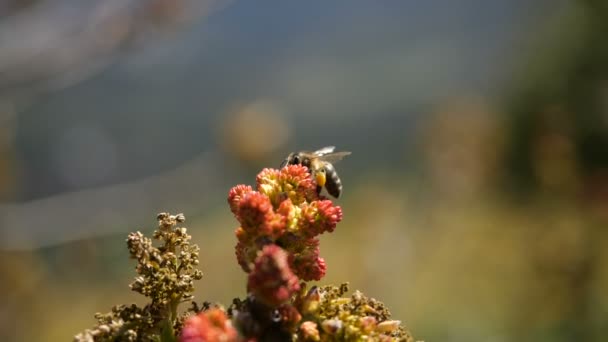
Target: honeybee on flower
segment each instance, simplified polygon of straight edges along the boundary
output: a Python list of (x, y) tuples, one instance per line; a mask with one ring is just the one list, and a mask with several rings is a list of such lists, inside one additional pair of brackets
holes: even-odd
[(338, 152), (334, 152), (336, 146), (327, 146), (313, 152), (307, 151), (303, 151), (290, 153), (282, 163), (280, 168), (290, 165), (295, 165), (299, 164), (307, 167), (315, 180), (317, 185), (317, 194), (325, 187), (328, 193), (337, 199), (341, 195), (343, 186), (335, 167), (333, 165), (351, 153), (346, 151)]

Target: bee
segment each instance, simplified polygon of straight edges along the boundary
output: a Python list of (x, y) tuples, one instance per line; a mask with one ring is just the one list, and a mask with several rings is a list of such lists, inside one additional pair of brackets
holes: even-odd
[(337, 172), (332, 164), (337, 162), (346, 156), (351, 154), (351, 152), (334, 152), (336, 146), (328, 146), (313, 152), (305, 151), (290, 153), (282, 163), (280, 168), (290, 165), (300, 164), (307, 167), (315, 180), (317, 185), (317, 193), (320, 193), (324, 186), (328, 193), (338, 199), (342, 191), (342, 184)]

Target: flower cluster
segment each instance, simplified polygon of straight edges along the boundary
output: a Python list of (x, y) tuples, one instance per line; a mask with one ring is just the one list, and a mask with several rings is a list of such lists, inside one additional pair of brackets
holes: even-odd
[(132, 341), (153, 340), (162, 335), (174, 335), (173, 331), (180, 328), (182, 321), (177, 312), (179, 303), (192, 300), (194, 288), (194, 281), (202, 278), (202, 272), (194, 267), (198, 264), (199, 247), (195, 245), (191, 245), (189, 241), (191, 237), (187, 233), (187, 229), (176, 225), (185, 221), (184, 214), (172, 215), (165, 213), (157, 214), (158, 227), (153, 234), (153, 239), (160, 241), (160, 246), (155, 247), (152, 239), (146, 237), (139, 231), (128, 235), (127, 244), (131, 257), (137, 260), (136, 271), (138, 275), (130, 286), (132, 290), (150, 298), (151, 302), (142, 308), (134, 304), (115, 306), (109, 314), (96, 314), (97, 326), (75, 336), (75, 341), (112, 341), (119, 340)]
[(313, 287), (307, 291), (304, 287), (295, 301), (295, 305), (302, 314), (309, 319), (298, 325), (297, 334), (300, 341), (396, 341), (413, 342), (414, 340), (408, 331), (403, 328), (400, 321), (390, 319), (390, 313), (382, 303), (372, 298), (368, 298), (358, 291), (354, 292), (350, 298), (342, 297), (348, 290), (348, 283), (340, 286)]
[(348, 286), (316, 288), (306, 291), (306, 283), (298, 281), (320, 280), (326, 272), (326, 263), (319, 255), (319, 240), (317, 236), (325, 232), (332, 232), (342, 217), (342, 209), (318, 194), (316, 185), (306, 167), (292, 164), (280, 170), (264, 169), (257, 177), (256, 190), (246, 185), (235, 186), (229, 191), (228, 204), (241, 226), (236, 231), (238, 242), (236, 248), (237, 259), (243, 270), (249, 273), (247, 288), (249, 295), (245, 301), (236, 300), (229, 312), (234, 318), (236, 326), (245, 338), (258, 341), (271, 340), (340, 341), (378, 340), (383, 341), (411, 341), (409, 334), (401, 327), (399, 321), (389, 320), (390, 314), (382, 304), (357, 292), (350, 298), (341, 298)]
[(391, 319), (391, 315), (387, 308), (381, 302), (365, 296), (357, 290), (349, 297), (343, 297), (348, 290), (348, 283), (338, 286), (312, 287), (308, 290), (304, 282), (297, 293), (293, 296), (292, 300), (275, 308), (269, 307), (252, 296), (243, 301), (236, 299), (229, 311), (241, 335), (241, 340), (254, 341), (360, 341), (413, 342), (414, 340), (410, 333), (402, 326), (400, 321)]
[(157, 216), (159, 223), (159, 227), (154, 233), (153, 238), (162, 242), (161, 246), (154, 247), (151, 239), (144, 237), (141, 232), (131, 233), (126, 240), (132, 258), (137, 259), (136, 271), (139, 275), (130, 286), (132, 290), (152, 299), (152, 303), (162, 305), (177, 305), (176, 298), (183, 302), (191, 300), (194, 289), (193, 282), (202, 278), (202, 272), (194, 268), (198, 263), (199, 246), (189, 244), (191, 237), (186, 233), (187, 229), (182, 227), (175, 227), (179, 223), (185, 221), (183, 214), (175, 215), (170, 215), (166, 213), (162, 213)]
[(306, 167), (299, 165), (290, 165), (280, 170), (265, 169), (257, 175), (257, 191), (247, 185), (238, 185), (230, 190), (228, 200), (231, 209), (241, 226), (236, 231), (237, 240), (236, 251), (237, 260), (245, 272), (252, 272), (259, 254), (266, 245), (274, 244), (286, 251), (290, 268), (300, 280), (319, 280), (325, 275), (326, 267), (324, 259), (319, 256), (319, 241), (317, 236), (325, 232), (332, 232), (342, 217), (341, 207), (333, 205), (331, 201), (317, 194), (316, 185)]
[(237, 185), (229, 191), (228, 204), (241, 226), (236, 231), (237, 240), (236, 253), (238, 263), (247, 274), (247, 297), (243, 300), (236, 298), (228, 309), (205, 301), (201, 307), (192, 301), (192, 307), (184, 312), (178, 313), (178, 305), (193, 298), (194, 281), (202, 278), (202, 272), (197, 270), (199, 251), (198, 247), (189, 243), (190, 238), (185, 229), (177, 226), (185, 220), (183, 215), (158, 214), (158, 228), (151, 239), (138, 232), (129, 234), (127, 244), (131, 257), (137, 260), (137, 276), (130, 286), (133, 290), (151, 299), (143, 308), (134, 304), (115, 306), (109, 314), (96, 314), (97, 326), (76, 336), (77, 341), (241, 342), (284, 341), (395, 341), (413, 342), (411, 335), (401, 326), (400, 321), (392, 320), (389, 312), (383, 304), (356, 291), (349, 297), (344, 296), (348, 289), (347, 285), (309, 288), (305, 281), (322, 279), (326, 271), (326, 264), (319, 254), (319, 234), (333, 231), (342, 217), (341, 208), (319, 194), (313, 178), (305, 166), (290, 165), (279, 170), (266, 168), (258, 174), (256, 188), (245, 185)]

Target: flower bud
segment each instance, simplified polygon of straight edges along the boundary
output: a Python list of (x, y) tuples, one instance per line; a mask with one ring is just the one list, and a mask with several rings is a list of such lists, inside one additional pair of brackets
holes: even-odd
[(219, 341), (232, 342), (238, 340), (238, 334), (232, 323), (228, 318), (223, 310), (218, 308), (214, 308), (207, 311), (202, 312), (195, 316), (190, 317), (185, 323), (180, 336), (180, 342), (212, 342)]
[(276, 307), (288, 301), (294, 293), (300, 289), (299, 280), (292, 272), (287, 261), (287, 253), (282, 249), (275, 245), (266, 245), (257, 258), (253, 269), (249, 275), (247, 289), (251, 293), (259, 300), (270, 307)]
[(306, 321), (308, 322), (303, 322), (300, 326), (299, 330), (299, 334), (303, 341), (320, 341), (320, 337), (318, 327), (317, 329), (317, 324), (311, 321)]

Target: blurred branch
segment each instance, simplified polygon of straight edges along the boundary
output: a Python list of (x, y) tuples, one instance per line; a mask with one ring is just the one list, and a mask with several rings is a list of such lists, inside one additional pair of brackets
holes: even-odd
[[(506, 162), (509, 170), (507, 184), (527, 197), (538, 196), (544, 198), (547, 208), (546, 223), (537, 229), (530, 229), (537, 237), (531, 238), (528, 250), (532, 251), (529, 263), (539, 277), (547, 282), (540, 287), (546, 303), (553, 303), (567, 297), (556, 312), (554, 327), (543, 328), (544, 335), (564, 336), (563, 340), (590, 340), (601, 335), (595, 332), (592, 318), (596, 310), (594, 285), (602, 273), (601, 243), (605, 228), (606, 208), (608, 204), (608, 110), (608, 45), (604, 44), (608, 31), (608, 7), (606, 1), (585, 0), (572, 3), (559, 19), (535, 50), (515, 87), (509, 103), (510, 127), (510, 139)], [(560, 216), (563, 209), (575, 205), (590, 211), (586, 213), (591, 219), (574, 223)], [(517, 315), (523, 318), (522, 324), (529, 325), (531, 318), (539, 316), (537, 310), (521, 310)], [(537, 307), (527, 298), (524, 307)], [(592, 224), (592, 220), (598, 220), (601, 224)]]
[[(515, 82), (508, 106), (511, 134), (511, 139), (506, 162), (509, 173), (508, 183), (523, 193), (530, 193), (543, 188), (542, 164), (538, 161), (561, 158), (567, 154), (582, 181), (581, 186), (598, 187), (590, 183), (599, 177), (603, 178), (608, 166), (608, 158), (605, 152), (608, 147), (608, 122), (606, 114), (608, 75), (608, 49), (605, 40), (608, 29), (608, 8), (605, 1), (586, 0), (573, 3), (551, 26), (549, 32), (537, 39), (535, 48)], [(546, 143), (557, 139), (565, 142), (563, 156), (556, 156), (555, 145)], [(581, 192), (578, 186), (574, 186), (575, 192)]]
[(81, 81), (106, 66), (128, 47), (141, 42), (146, 43), (156, 38), (163, 33), (185, 25), (206, 16), (227, 4), (230, 0), (113, 0), (91, 1), (69, 0), (31, 0), (25, 1), (13, 0), (0, 4), (0, 83), (0, 98), (30, 95), (51, 90)]
[(204, 209), (212, 197), (223, 192), (222, 186), (217, 179), (230, 179), (230, 169), (219, 156), (213, 153), (206, 153), (167, 173), (150, 177), (133, 183), (115, 185), (103, 188), (58, 195), (48, 198), (24, 203), (0, 204), (0, 250), (26, 249), (119, 232), (125, 232), (134, 226), (139, 225), (141, 219), (148, 217), (150, 211), (161, 211), (165, 208), (196, 213)]

